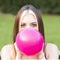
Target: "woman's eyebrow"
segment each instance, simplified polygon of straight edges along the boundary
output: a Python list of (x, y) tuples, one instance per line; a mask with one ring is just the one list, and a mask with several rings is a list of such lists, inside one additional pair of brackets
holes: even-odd
[(31, 23), (37, 24), (37, 22), (33, 22)]

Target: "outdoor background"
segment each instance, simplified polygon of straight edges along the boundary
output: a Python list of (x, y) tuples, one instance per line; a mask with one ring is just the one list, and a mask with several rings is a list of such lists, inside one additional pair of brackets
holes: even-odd
[(4, 45), (12, 43), (12, 40), (13, 28), (15, 17), (18, 11), (23, 5), (27, 4), (31, 4), (37, 8), (40, 12), (43, 20), (45, 32), (45, 38), (46, 42), (51, 43), (52, 43), (56, 44), (59, 50), (60, 50), (60, 0), (0, 0), (0, 51)]

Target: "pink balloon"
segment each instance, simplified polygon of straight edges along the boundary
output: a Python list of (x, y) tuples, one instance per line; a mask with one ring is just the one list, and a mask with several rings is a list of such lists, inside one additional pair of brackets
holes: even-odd
[(40, 52), (41, 52), (42, 48), (43, 48), (44, 40), (43, 35), (42, 37), (41, 33), (36, 30), (32, 28), (26, 28), (28, 29), (23, 29), (22, 31), (17, 34), (16, 39), (16, 44), (21, 53), (22, 53), (29, 56), (34, 55)]

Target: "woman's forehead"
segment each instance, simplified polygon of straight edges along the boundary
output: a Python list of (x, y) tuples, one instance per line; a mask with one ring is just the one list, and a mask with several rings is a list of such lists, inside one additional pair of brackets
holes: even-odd
[(33, 22), (37, 22), (36, 18), (32, 15), (30, 14), (28, 15), (24, 15), (26, 16), (22, 19), (21, 23), (28, 23), (29, 21), (29, 23)]
[(37, 18), (35, 14), (32, 10), (29, 9), (29, 10), (22, 11), (24, 12), (22, 13), (20, 19), (20, 23), (21, 23), (23, 19), (27, 16), (28, 18), (28, 15), (32, 15), (37, 22)]
[(29, 15), (29, 14), (35, 16), (33, 17), (37, 19), (36, 15), (33, 11), (29, 9), (30, 10), (24, 10), (22, 14), (21, 15), (20, 20), (23, 20), (24, 16)]

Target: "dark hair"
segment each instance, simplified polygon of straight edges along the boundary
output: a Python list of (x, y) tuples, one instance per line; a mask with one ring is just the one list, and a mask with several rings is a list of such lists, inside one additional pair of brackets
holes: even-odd
[(19, 10), (17, 15), (16, 16), (14, 27), (13, 34), (13, 44), (15, 42), (16, 36), (18, 32), (19, 28), (18, 29), (19, 23), (19, 22), (22, 12), (29, 9), (33, 11), (35, 14), (37, 18), (39, 31), (40, 31), (44, 38), (45, 40), (44, 32), (44, 28), (41, 16), (40, 15), (40, 14), (36, 8), (31, 5), (26, 5), (24, 6)]

